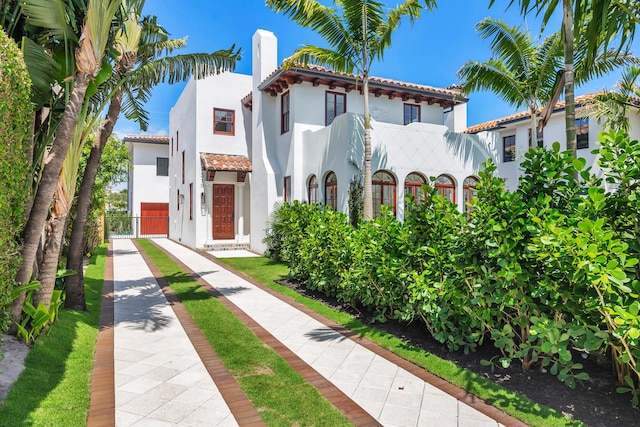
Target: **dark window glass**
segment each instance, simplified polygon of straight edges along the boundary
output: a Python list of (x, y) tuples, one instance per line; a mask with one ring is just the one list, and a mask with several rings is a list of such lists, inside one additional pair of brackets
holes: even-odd
[(290, 96), (288, 92), (284, 94), (283, 93), (281, 101), (282, 102), (281, 107), (281, 133), (284, 134), (290, 130)]
[(374, 216), (380, 216), (382, 206), (390, 206), (394, 215), (396, 214), (396, 185), (395, 178), (388, 171), (378, 171), (373, 175), (372, 180), (373, 206), (373, 212)]
[(511, 135), (503, 138), (503, 162), (510, 162), (515, 160), (515, 135)]
[(234, 117), (235, 115), (233, 110), (227, 110), (214, 108), (214, 134), (234, 135)]
[(161, 157), (157, 157), (156, 160), (156, 175), (159, 176), (168, 176), (169, 160), (168, 158)]
[(309, 179), (308, 184), (308, 198), (309, 204), (317, 203), (318, 201), (318, 181), (316, 176), (312, 175)]
[(334, 172), (330, 172), (327, 176), (325, 180), (325, 205), (330, 206), (335, 210), (337, 210), (337, 178)]
[(406, 125), (415, 122), (420, 122), (420, 106), (412, 104), (404, 104), (404, 124)]
[(589, 148), (589, 117), (581, 118), (575, 120), (576, 125), (576, 129), (577, 149), (582, 149)]
[(326, 126), (330, 125), (337, 116), (346, 112), (346, 95), (339, 93), (326, 91), (326, 109), (325, 107), (326, 114)]
[(440, 175), (436, 180), (435, 187), (438, 195), (440, 195), (444, 197), (453, 203), (455, 203), (455, 185), (453, 181), (449, 176), (445, 175)]

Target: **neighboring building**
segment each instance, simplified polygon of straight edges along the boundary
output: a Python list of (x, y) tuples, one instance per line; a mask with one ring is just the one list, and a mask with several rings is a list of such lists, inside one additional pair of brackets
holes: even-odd
[(134, 217), (141, 217), (140, 221), (134, 220), (134, 235), (164, 235), (168, 234), (169, 170), (169, 137), (163, 136), (137, 135), (133, 136), (126, 136), (123, 140), (129, 150), (132, 166), (129, 172), (128, 189), (128, 213)]
[[(556, 105), (548, 122), (535, 142), (531, 141), (531, 115), (528, 111), (518, 113), (488, 122), (469, 127), (465, 132), (471, 134), (487, 137), (491, 134), (498, 134), (498, 155), (496, 159), (499, 175), (504, 178), (507, 186), (510, 190), (516, 190), (521, 172), (520, 164), (524, 159), (524, 154), (530, 147), (535, 145), (550, 149), (554, 142), (560, 142), (562, 151), (566, 149), (565, 114), (565, 101), (560, 101)], [(598, 148), (598, 134), (604, 130), (603, 123), (598, 121), (589, 108), (597, 94), (591, 94), (576, 97), (576, 122), (577, 144), (577, 157), (585, 158), (587, 166), (592, 166), (594, 174), (600, 173), (596, 161), (598, 157), (591, 152)], [(640, 116), (637, 108), (631, 108), (632, 112), (627, 115), (630, 122), (630, 135), (632, 139), (640, 139)]]
[[(294, 200), (325, 203), (339, 210), (348, 211), (349, 183), (360, 175), (364, 155), (361, 82), (356, 76), (339, 74), (318, 66), (286, 69), (277, 67), (277, 38), (268, 31), (258, 30), (253, 37), (252, 76), (226, 73), (201, 80), (190, 80), (170, 114), (169, 197), (170, 237), (192, 247), (249, 247), (261, 253), (265, 248), (263, 241), (270, 213), (279, 202)], [(466, 100), (456, 88), (439, 88), (372, 77), (369, 86), (372, 123), (374, 210), (379, 213), (381, 205), (388, 205), (400, 220), (404, 217), (405, 197), (408, 193), (419, 194), (421, 186), (431, 177), (437, 178), (436, 188), (462, 210), (473, 193), (477, 171), (488, 157), (497, 157), (497, 134), (486, 133), (480, 136), (461, 133), (466, 127)]]

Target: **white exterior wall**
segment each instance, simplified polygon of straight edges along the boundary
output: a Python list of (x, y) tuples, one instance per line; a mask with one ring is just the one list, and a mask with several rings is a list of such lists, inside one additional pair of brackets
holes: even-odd
[[(427, 178), (447, 174), (453, 178), (456, 186), (456, 202), (460, 210), (464, 208), (462, 184), (467, 176), (477, 176), (477, 172), (488, 157), (495, 156), (495, 136), (490, 134), (482, 136), (458, 134), (451, 133), (446, 126), (423, 123), (415, 123), (407, 126), (372, 121), (372, 173), (382, 170), (391, 172), (396, 180), (397, 218), (404, 219), (404, 181), (411, 172), (419, 172)], [(304, 201), (308, 200), (306, 184), (310, 175), (317, 175), (319, 182), (319, 199), (324, 202), (324, 179), (329, 171), (334, 171), (338, 181), (338, 210), (348, 211), (348, 191), (349, 183), (358, 170), (354, 165), (362, 165), (364, 153), (364, 144), (362, 138), (362, 121), (360, 116), (348, 113), (336, 118), (331, 126), (315, 129), (310, 128), (301, 132), (304, 140), (304, 151), (302, 185), (302, 197), (297, 198)]]
[[(512, 191), (517, 188), (519, 178), (522, 173), (520, 166), (526, 152), (529, 148), (529, 131), (531, 124), (530, 118), (506, 125), (505, 128), (494, 132), (500, 136), (497, 142), (498, 150), (497, 162), (499, 175), (504, 178), (507, 188)], [(564, 111), (558, 111), (552, 115), (543, 132), (544, 148), (551, 149), (554, 142), (560, 142), (562, 151), (566, 150), (566, 142), (565, 119)], [(598, 140), (598, 134), (603, 131), (603, 123), (599, 123), (594, 117), (589, 116), (589, 147), (577, 150), (577, 156), (586, 159), (586, 166), (592, 166), (593, 173), (600, 174), (597, 164), (597, 156), (591, 152), (599, 147)], [(516, 135), (516, 160), (512, 162), (504, 162), (502, 158), (503, 148), (503, 138), (510, 135)], [(640, 115), (632, 113), (629, 117), (631, 126), (630, 134), (632, 139), (640, 139)], [(576, 118), (585, 117), (579, 107), (576, 111)], [(483, 132), (478, 135), (488, 134)]]
[(141, 203), (165, 203), (169, 201), (169, 195), (168, 191), (169, 183), (169, 176), (156, 176), (156, 158), (161, 157), (169, 157), (169, 148), (167, 144), (144, 143), (136, 142), (131, 144), (129, 149), (132, 159), (132, 169), (130, 173), (129, 196), (130, 202), (129, 207), (130, 213), (134, 216), (141, 216), (141, 211), (140, 207)]
[[(232, 73), (223, 73), (200, 80), (191, 79), (170, 114), (171, 134), (175, 143), (179, 138), (179, 146), (175, 147), (170, 163), (171, 190), (170, 217), (170, 238), (199, 249), (212, 242), (212, 219), (211, 214), (213, 185), (221, 183), (234, 184), (236, 188), (235, 199), (235, 219), (236, 241), (241, 242), (248, 241), (250, 214), (247, 199), (250, 187), (248, 178), (245, 183), (238, 183), (236, 172), (216, 172), (214, 182), (206, 182), (202, 169), (200, 153), (214, 153), (249, 156), (247, 142), (251, 136), (251, 130), (246, 119), (247, 112), (242, 105), (241, 100), (251, 89), (251, 76)], [(214, 108), (234, 110), (234, 135), (213, 134), (214, 115)], [(193, 184), (193, 217), (189, 218), (189, 184)], [(177, 210), (177, 190), (184, 195), (184, 204)], [(185, 154), (185, 178), (182, 184), (182, 154), (183, 150)], [(204, 193), (204, 207), (201, 201)]]
[(454, 132), (461, 133), (467, 129), (467, 103), (462, 103), (456, 105), (449, 111), (445, 113), (444, 118), (444, 123), (450, 130)]
[(258, 90), (258, 86), (277, 68), (277, 39), (273, 33), (259, 29), (254, 35), (252, 41), (252, 112), (251, 116), (252, 132), (251, 158), (253, 169), (251, 176), (251, 195), (250, 206), (251, 216), (250, 220), (251, 248), (262, 253), (266, 248), (263, 242), (265, 236), (266, 222), (269, 214), (278, 198), (278, 182), (277, 177), (281, 175), (278, 166), (276, 144), (280, 129), (275, 120), (267, 118), (279, 117), (276, 99)]

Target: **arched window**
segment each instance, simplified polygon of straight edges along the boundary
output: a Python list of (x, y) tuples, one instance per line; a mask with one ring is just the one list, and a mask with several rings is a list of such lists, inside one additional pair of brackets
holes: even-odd
[(476, 186), (478, 182), (478, 179), (472, 176), (470, 176), (464, 179), (463, 186), (464, 208), (464, 212), (470, 211), (470, 207), (467, 204), (471, 202), (476, 196), (477, 191)]
[(426, 179), (421, 173), (413, 172), (406, 177), (404, 185), (405, 193), (405, 197), (412, 195), (415, 201), (418, 202), (424, 200), (424, 191), (422, 187), (426, 184)]
[(317, 203), (318, 201), (318, 181), (316, 176), (312, 174), (309, 178), (308, 183), (308, 200), (309, 204)]
[(337, 210), (337, 178), (334, 172), (329, 172), (325, 179), (325, 205), (330, 206), (335, 210)]
[(381, 206), (383, 205), (392, 207), (394, 217), (396, 213), (396, 182), (394, 177), (388, 171), (378, 171), (373, 175), (372, 180), (373, 206), (373, 212), (374, 216), (380, 216)]
[(436, 190), (436, 194), (440, 195), (451, 201), (453, 203), (455, 203), (455, 185), (453, 179), (447, 175), (441, 175), (437, 177), (435, 185)]

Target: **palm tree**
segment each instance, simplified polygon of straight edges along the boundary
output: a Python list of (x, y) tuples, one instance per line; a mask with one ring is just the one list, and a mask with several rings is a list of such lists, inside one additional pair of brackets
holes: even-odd
[[(400, 25), (402, 18), (406, 17), (413, 23), (420, 15), (420, 11), (423, 7), (418, 0), (406, 0), (398, 6), (385, 12), (385, 4), (371, 0), (334, 0), (333, 4), (338, 6), (340, 10), (320, 4), (317, 0), (267, 0), (266, 4), (275, 11), (286, 15), (303, 27), (309, 28), (315, 31), (326, 40), (330, 48), (305, 45), (295, 51), (285, 62), (285, 67), (298, 63), (304, 65), (311, 63), (326, 66), (338, 72), (352, 74), (356, 72), (362, 80), (364, 103), (364, 199), (363, 216), (365, 220), (373, 219), (371, 156), (371, 127), (369, 105), (369, 73), (374, 60), (382, 60), (385, 50), (390, 47), (392, 34)], [(436, 6), (435, 0), (425, 0), (424, 3), (429, 10), (433, 10)]]
[[(67, 152), (70, 146), (78, 120), (78, 116), (83, 104), (86, 90), (90, 82), (100, 71), (111, 31), (111, 27), (122, 0), (88, 0), (85, 20), (78, 38), (60, 11), (67, 8), (68, 2), (35, 0), (27, 0), (20, 5), (29, 24), (43, 29), (43, 36), (56, 37), (67, 42), (72, 39), (78, 40), (73, 57), (65, 56), (66, 62), (75, 59), (75, 64), (72, 68), (73, 90), (70, 94), (54, 139), (43, 166), (42, 174), (25, 229), (23, 245), (23, 262), (15, 278), (18, 284), (28, 283), (31, 277), (44, 226)], [(14, 322), (19, 321), (24, 299), (24, 293), (12, 303), (12, 315)]]
[[(640, 4), (635, 0), (562, 0), (562, 30), (564, 45), (564, 72), (562, 76), (564, 84), (566, 133), (567, 149), (572, 151), (575, 157), (577, 148), (575, 121), (574, 61), (576, 40), (581, 41), (576, 45), (585, 47), (587, 62), (594, 60), (602, 49), (606, 50), (610, 41), (618, 36), (620, 49), (630, 44), (633, 39), (636, 27), (640, 22)], [(517, 1), (522, 14), (527, 14), (533, 11), (543, 15), (543, 25), (547, 24), (557, 8), (560, 0), (510, 0), (508, 7)], [(490, 0), (490, 7), (496, 1)], [(557, 97), (549, 105), (554, 105)]]
[(594, 114), (598, 120), (604, 119), (604, 126), (610, 128), (623, 130), (628, 133), (630, 129), (630, 123), (627, 115), (630, 107), (638, 107), (640, 103), (640, 66), (629, 66), (623, 73), (617, 84), (618, 92), (609, 91), (597, 96), (592, 107)]
[(500, 96), (503, 100), (517, 108), (527, 106), (531, 115), (531, 141), (537, 141), (537, 124), (536, 113), (541, 104), (549, 100), (554, 90), (556, 71), (561, 65), (562, 45), (557, 33), (545, 38), (540, 45), (536, 45), (529, 33), (508, 25), (503, 21), (487, 18), (477, 24), (476, 28), (483, 39), (492, 37), (491, 46), (493, 57), (485, 62), (466, 62), (458, 72), (458, 77), (462, 82), (463, 90), (467, 93), (480, 90), (491, 90)]
[[(547, 118), (543, 113), (541, 121), (537, 122), (537, 111), (543, 105), (554, 107), (556, 100), (557, 89), (562, 87), (562, 78), (564, 71), (562, 62), (563, 52), (563, 43), (558, 32), (546, 37), (538, 46), (532, 39), (529, 33), (508, 25), (502, 21), (487, 18), (475, 25), (483, 39), (492, 38), (491, 47), (494, 56), (486, 62), (468, 62), (457, 72), (466, 93), (488, 89), (498, 94), (503, 100), (517, 108), (527, 106), (531, 115), (531, 141), (537, 141), (537, 131), (545, 127)], [(607, 73), (620, 66), (635, 62), (636, 58), (628, 54), (616, 54), (611, 49), (598, 55), (592, 63), (587, 61), (588, 56), (585, 47), (580, 47), (575, 54), (575, 81), (579, 84), (593, 78)]]
[(76, 217), (73, 224), (66, 267), (78, 273), (65, 278), (65, 288), (67, 295), (65, 302), (66, 307), (78, 310), (86, 309), (82, 271), (82, 262), (85, 230), (92, 192), (103, 150), (123, 109), (127, 117), (138, 121), (142, 130), (147, 130), (147, 114), (143, 106), (152, 88), (161, 82), (167, 81), (171, 83), (184, 81), (193, 75), (198, 79), (226, 70), (234, 70), (236, 61), (240, 59), (240, 50), (233, 47), (208, 54), (194, 54), (169, 56), (174, 50), (186, 46), (186, 39), (170, 39), (167, 31), (157, 23), (155, 17), (146, 17), (139, 23), (137, 12), (126, 22), (125, 29), (118, 32), (116, 39), (118, 55), (114, 78), (115, 90), (110, 99), (109, 109), (92, 146), (80, 187), (76, 208)]

